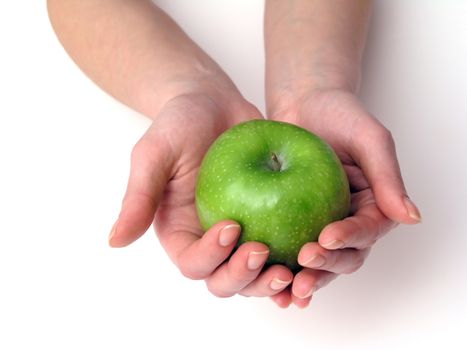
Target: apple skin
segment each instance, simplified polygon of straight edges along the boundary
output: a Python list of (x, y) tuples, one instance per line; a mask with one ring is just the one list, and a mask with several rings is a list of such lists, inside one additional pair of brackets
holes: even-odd
[(296, 272), (300, 267), (296, 261), (300, 249), (305, 243), (318, 240), (319, 234), (328, 223), (345, 218), (349, 214), (350, 206), (350, 195), (348, 179), (340, 161), (330, 146), (317, 136), (304, 129), (288, 123), (265, 120), (251, 120), (237, 125), (223, 133), (211, 146), (204, 158), (198, 175), (196, 187), (196, 206), (201, 225), (205, 231), (220, 220), (231, 219), (241, 224), (242, 232), (238, 245), (247, 241), (258, 241), (267, 245), (271, 251), (266, 265), (282, 263)]

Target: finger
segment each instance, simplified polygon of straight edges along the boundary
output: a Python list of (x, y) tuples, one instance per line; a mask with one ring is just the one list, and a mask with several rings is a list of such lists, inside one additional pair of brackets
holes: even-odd
[(248, 242), (241, 245), (226, 263), (222, 264), (216, 271), (206, 278), (206, 284), (209, 291), (216, 296), (221, 297), (229, 297), (234, 295), (254, 280), (258, 276), (268, 257), (269, 253), (269, 249), (265, 244), (257, 242)]
[(159, 202), (171, 173), (174, 162), (174, 158), (170, 147), (164, 138), (156, 133), (153, 124), (133, 149), (131, 160), (131, 168), (126, 193), (124, 197), (121, 210), (118, 218), (113, 227), (109, 237), (109, 244), (113, 247), (123, 247), (133, 242), (145, 233), (152, 223)]
[(273, 265), (264, 272), (255, 280), (242, 290), (238, 293), (245, 296), (251, 296), (260, 297), (271, 296), (279, 293), (289, 286), (293, 279), (293, 273), (289, 269), (282, 265)]
[(319, 289), (325, 286), (337, 277), (337, 274), (331, 272), (309, 269), (305, 268), (296, 275), (292, 284), (292, 302), (298, 307), (302, 309), (309, 305), (314, 293)]
[(275, 304), (282, 308), (286, 308), (290, 305), (292, 301), (292, 297), (289, 288), (288, 288), (270, 297), (270, 298)]
[(300, 298), (292, 294), (291, 297), (291, 302), (299, 308), (302, 309), (306, 308), (310, 303), (311, 302), (312, 296), (311, 296), (304, 298)]
[[(357, 208), (353, 216), (349, 216), (343, 220), (334, 222), (326, 226), (322, 231), (319, 237), (318, 241), (321, 246), (327, 249), (332, 250), (346, 248), (353, 248), (362, 249), (370, 247), (380, 238), (397, 224), (386, 217), (379, 209), (376, 204), (371, 201), (371, 190), (369, 189), (354, 195), (354, 204)], [(359, 203), (364, 206), (359, 208)]]
[(200, 237), (196, 234), (188, 231), (161, 232), (157, 235), (168, 254), (180, 270), (183, 275), (191, 279), (204, 279), (213, 273), (213, 271), (227, 259), (231, 253), (240, 235), (241, 226), (231, 220), (219, 222), (213, 226)]
[(305, 267), (314, 269), (323, 270), (339, 274), (346, 274), (355, 272), (362, 266), (369, 253), (370, 248), (362, 249), (352, 249), (352, 248), (333, 250), (328, 250), (322, 247), (317, 242), (311, 242), (304, 245), (299, 252), (298, 259), (299, 264)]
[(394, 140), (390, 132), (372, 117), (373, 126), (369, 128), (367, 123), (363, 126), (365, 130), (360, 133), (361, 137), (355, 139), (355, 143), (352, 154), (361, 167), (374, 192), (377, 204), (385, 215), (396, 222), (410, 224), (414, 224), (421, 221), (420, 213), (415, 204), (411, 201), (407, 195), (402, 178), (397, 158)]
[(330, 272), (305, 268), (297, 273), (294, 279), (292, 286), (292, 293), (296, 298), (301, 299), (307, 299), (311, 297), (315, 292), (326, 285), (337, 277), (337, 274)]

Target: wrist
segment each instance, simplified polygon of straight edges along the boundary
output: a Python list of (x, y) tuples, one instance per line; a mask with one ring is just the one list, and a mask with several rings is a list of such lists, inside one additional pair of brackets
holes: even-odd
[(221, 68), (216, 63), (212, 62), (213, 64), (209, 66), (202, 65), (197, 63), (189, 65), (185, 70), (181, 69), (175, 74), (168, 75), (163, 83), (157, 83), (158, 86), (163, 85), (162, 93), (158, 94), (156, 86), (149, 91), (144, 93), (149, 97), (143, 105), (146, 111), (144, 114), (154, 121), (157, 118), (162, 110), (171, 106), (183, 106), (188, 112), (192, 108), (201, 109), (222, 119), (226, 122), (225, 126), (230, 127), (244, 121), (254, 118), (262, 118), (261, 113), (250, 103), (243, 97), (233, 82)]
[[(324, 91), (342, 91), (347, 93), (356, 94), (358, 90), (360, 82), (360, 64), (333, 64), (325, 63), (314, 65), (308, 69), (301, 69), (298, 67), (291, 68), (292, 74), (282, 74), (280, 78), (269, 73), (266, 84), (266, 93), (267, 113), (269, 118), (282, 113), (298, 113), (298, 111), (292, 112), (300, 106), (303, 101), (308, 99), (312, 96)], [(272, 71), (276, 72), (281, 70), (271, 68)]]
[(235, 85), (216, 63), (209, 59), (204, 62), (197, 60), (186, 62), (174, 62), (172, 67), (159, 67), (157, 68), (164, 73), (154, 77), (154, 79), (147, 79), (148, 83), (146, 85), (142, 84), (135, 93), (135, 97), (140, 112), (152, 119), (156, 117), (161, 109), (169, 102), (181, 96), (205, 96), (216, 102), (217, 104), (226, 106), (242, 98), (241, 95)]

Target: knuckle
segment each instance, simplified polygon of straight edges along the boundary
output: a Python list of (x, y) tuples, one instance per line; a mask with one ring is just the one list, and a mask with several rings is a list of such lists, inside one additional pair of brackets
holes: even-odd
[(368, 128), (364, 136), (358, 139), (357, 143), (359, 147), (367, 149), (369, 143), (373, 143), (376, 142), (380, 144), (390, 145), (394, 145), (394, 141), (393, 136), (390, 130), (383, 125), (376, 121), (368, 127)]
[(328, 254), (325, 261), (325, 264), (319, 267), (319, 269), (327, 269), (331, 270), (338, 269), (340, 261), (340, 256), (339, 258), (338, 254)]
[(394, 139), (392, 134), (390, 130), (385, 127), (386, 126), (381, 125), (375, 132), (377, 138), (383, 141), (384, 143), (389, 144), (394, 144)]
[(228, 281), (229, 283), (237, 285), (246, 285), (253, 281), (254, 277), (251, 276), (251, 272), (246, 271), (245, 268), (239, 267), (238, 262), (236, 263), (235, 264), (234, 260), (229, 260), (228, 264), (227, 265), (227, 273), (225, 277)]
[(363, 266), (365, 259), (363, 256), (359, 256), (357, 259), (356, 264), (356, 270), (357, 270)]
[(379, 238), (377, 232), (368, 232), (365, 238), (364, 236), (359, 243), (355, 245), (355, 249), (361, 250), (368, 249), (375, 245)]
[(346, 274), (350, 274), (355, 272), (361, 268), (363, 266), (365, 259), (363, 255), (359, 254), (356, 258), (354, 262), (350, 268), (346, 271), (345, 272)]
[(244, 285), (249, 283), (253, 280), (247, 276), (243, 272), (236, 269), (229, 269), (228, 278), (230, 282), (236, 285)]

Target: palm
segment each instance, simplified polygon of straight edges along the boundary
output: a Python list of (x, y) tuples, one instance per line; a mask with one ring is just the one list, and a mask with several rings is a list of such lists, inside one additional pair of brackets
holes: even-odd
[[(223, 115), (221, 111), (211, 104), (197, 104), (194, 108), (190, 108), (186, 114), (188, 104), (193, 107), (192, 101), (182, 101), (182, 103), (169, 108), (160, 115), (159, 123), (167, 123), (166, 130), (167, 142), (173, 146), (173, 151), (177, 158), (174, 164), (173, 173), (165, 189), (158, 208), (155, 219), (156, 230), (160, 235), (164, 235), (168, 232), (190, 232), (199, 236), (203, 234), (198, 219), (195, 207), (195, 200), (194, 193), (197, 173), (204, 155), (209, 147), (220, 134), (232, 125), (233, 119)], [(167, 114), (167, 120), (163, 119)]]
[[(304, 103), (301, 115), (307, 117), (299, 121), (302, 127), (309, 129), (324, 139), (333, 147), (341, 161), (348, 176), (352, 197), (352, 214), (363, 211), (371, 213), (373, 218), (376, 214), (381, 214), (376, 204), (375, 196), (368, 180), (364, 174), (360, 160), (362, 156), (354, 150), (358, 148), (357, 142), (362, 142), (363, 138), (373, 138), (372, 129), (382, 128), (378, 121), (368, 114), (355, 95), (340, 91), (324, 91), (316, 94)], [(387, 226), (393, 226), (392, 222), (386, 221), (384, 227), (378, 228), (380, 234), (387, 232)], [(373, 237), (374, 241), (381, 237)]]
[[(140, 142), (141, 146), (135, 153), (143, 154), (140, 159), (134, 160), (139, 164), (150, 174), (158, 174), (165, 173), (164, 184), (154, 184), (161, 187), (154, 222), (156, 232), (162, 244), (173, 261), (177, 263), (178, 256), (183, 248), (183, 240), (187, 246), (195, 239), (201, 237), (204, 233), (199, 223), (195, 207), (195, 186), (197, 174), (203, 158), (208, 148), (221, 133), (235, 124), (253, 118), (261, 117), (258, 111), (245, 101), (239, 107), (231, 108), (221, 107), (210, 99), (202, 96), (183, 96), (168, 103), (159, 114), (149, 131), (145, 134)], [(161, 160), (161, 153), (165, 156)]]
[[(374, 197), (367, 180), (362, 171), (357, 159), (352, 155), (351, 151), (354, 147), (353, 143), (359, 136), (364, 134), (364, 129), (368, 129), (370, 124), (375, 122), (364, 109), (354, 95), (338, 91), (336, 92), (330, 91), (314, 97), (304, 103), (301, 115), (308, 117), (299, 121), (302, 127), (309, 129), (324, 139), (333, 147), (340, 159), (348, 176), (352, 193), (356, 194), (364, 191), (366, 199), (365, 203), (374, 202)], [(352, 197), (359, 198), (364, 194)], [(354, 210), (358, 208), (353, 205)], [(352, 204), (356, 204), (354, 200)]]
[[(281, 120), (293, 123), (311, 131), (325, 140), (333, 147), (341, 161), (348, 176), (352, 193), (357, 193), (369, 188), (369, 184), (356, 160), (352, 156), (350, 152), (353, 140), (357, 137), (362, 124), (368, 123), (367, 114), (354, 95), (340, 91), (325, 91), (323, 92), (318, 92), (304, 99), (300, 106), (294, 106), (293, 110), (298, 111), (292, 114), (285, 112), (273, 119)], [(373, 195), (371, 190), (365, 192), (366, 202), (373, 200)]]

